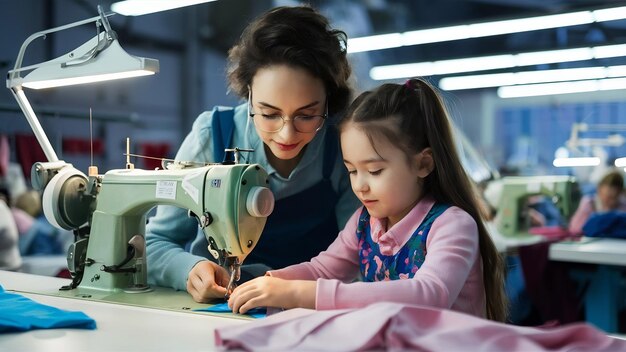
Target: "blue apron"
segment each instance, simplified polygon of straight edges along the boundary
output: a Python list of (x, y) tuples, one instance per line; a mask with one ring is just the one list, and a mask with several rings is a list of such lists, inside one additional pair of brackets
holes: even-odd
[(424, 262), (427, 253), (426, 248), (426, 242), (432, 223), (451, 205), (435, 203), (422, 222), (414, 232), (411, 237), (407, 242), (396, 254), (388, 256), (381, 253), (379, 244), (373, 241), (370, 228), (370, 215), (365, 207), (360, 215), (356, 233), (359, 243), (359, 253), (360, 271), (364, 282), (371, 282), (389, 280), (408, 279), (412, 278)]
[[(325, 138), (324, 159), (322, 172), (323, 177), (321, 181), (309, 188), (291, 196), (276, 201), (273, 212), (269, 217), (259, 241), (252, 252), (247, 257), (242, 268), (242, 282), (246, 279), (245, 266), (251, 264), (264, 264), (252, 276), (264, 275), (265, 270), (282, 268), (290, 265), (308, 261), (327, 248), (336, 238), (339, 230), (335, 213), (335, 207), (338, 201), (339, 197), (333, 188), (330, 180), (338, 150), (338, 136), (334, 129), (328, 127)], [(224, 149), (231, 147), (234, 126), (233, 115), (233, 110), (221, 110), (215, 109), (212, 121), (214, 160), (221, 160), (228, 161), (229, 156), (224, 154)]]

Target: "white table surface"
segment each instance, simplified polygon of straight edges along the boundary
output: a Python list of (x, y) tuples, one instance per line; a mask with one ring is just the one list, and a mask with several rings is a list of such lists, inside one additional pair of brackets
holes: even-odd
[(62, 285), (67, 284), (68, 280), (56, 278), (19, 273), (0, 271), (0, 283), (6, 291), (20, 294), (37, 302), (65, 310), (82, 311), (96, 321), (97, 329), (93, 330), (73, 329), (55, 329), (33, 330), (26, 332), (0, 334), (0, 351), (182, 351), (207, 351), (216, 350), (214, 343), (214, 328), (246, 323), (250, 320), (246, 320), (195, 313), (187, 313), (149, 308), (31, 293), (47, 288), (56, 289)]
[(67, 262), (66, 255), (38, 255), (34, 256), (22, 256), (22, 265), (19, 271), (21, 272), (46, 276), (56, 276), (58, 273), (67, 268)]
[(622, 239), (602, 238), (583, 238), (582, 242), (568, 241), (564, 241), (550, 245), (549, 259), (557, 261), (610, 265), (621, 266), (626, 266), (626, 240)]

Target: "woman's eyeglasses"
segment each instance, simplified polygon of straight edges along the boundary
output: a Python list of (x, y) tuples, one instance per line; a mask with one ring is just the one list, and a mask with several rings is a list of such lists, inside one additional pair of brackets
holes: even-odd
[(278, 132), (284, 127), (286, 121), (291, 120), (296, 131), (302, 133), (313, 133), (320, 130), (328, 116), (328, 98), (326, 98), (325, 107), (325, 113), (321, 115), (299, 115), (295, 116), (290, 119), (285, 118), (282, 114), (270, 114), (254, 113), (252, 110), (252, 94), (250, 89), (249, 91), (248, 104), (248, 114), (250, 118), (252, 118), (256, 127), (265, 132), (273, 133)]

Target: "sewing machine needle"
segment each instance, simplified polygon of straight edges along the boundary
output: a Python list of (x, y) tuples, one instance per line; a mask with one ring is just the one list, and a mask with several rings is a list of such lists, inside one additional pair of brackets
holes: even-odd
[(240, 266), (238, 258), (236, 258), (230, 263), (229, 268), (230, 274), (230, 278), (227, 288), (226, 286), (227, 292), (225, 295), (225, 299), (228, 300), (230, 296), (230, 295), (236, 287), (236, 283), (240, 278)]

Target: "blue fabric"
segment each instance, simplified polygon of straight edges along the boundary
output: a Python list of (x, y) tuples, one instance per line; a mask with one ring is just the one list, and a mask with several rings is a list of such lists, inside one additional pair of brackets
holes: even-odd
[(213, 110), (213, 124), (212, 128), (215, 132), (212, 140), (213, 142), (214, 160), (225, 162), (226, 160), (226, 153), (223, 149), (232, 147), (232, 141), (234, 126), (234, 109), (232, 108), (215, 107)]
[(563, 226), (564, 222), (559, 210), (554, 203), (544, 196), (545, 197), (541, 197), (541, 200), (533, 204), (530, 204), (529, 207), (533, 208), (544, 216), (545, 220), (545, 224), (542, 226)]
[(35, 329), (71, 328), (96, 330), (96, 325), (95, 321), (82, 312), (75, 312), (67, 311), (35, 302), (30, 299), (18, 294), (8, 293), (0, 286), (0, 333), (17, 332)]
[(35, 218), (32, 225), (26, 233), (20, 234), (19, 243), (20, 254), (23, 256), (42, 255), (66, 254), (66, 248), (64, 247), (73, 236), (71, 232), (65, 230), (61, 230), (52, 226), (43, 215)]
[(431, 227), (436, 218), (448, 209), (451, 205), (435, 203), (422, 222), (414, 232), (411, 237), (403, 247), (394, 255), (385, 255), (380, 252), (379, 244), (373, 241), (370, 229), (370, 216), (365, 206), (361, 213), (358, 224), (356, 234), (359, 240), (360, 248), (359, 254), (360, 260), (360, 271), (364, 282), (372, 282), (388, 280), (397, 280), (402, 278), (401, 275), (407, 278), (412, 278), (424, 262), (426, 254), (426, 241)]
[[(194, 309), (194, 311), (204, 312), (223, 313), (232, 313), (232, 309), (228, 308), (227, 302), (216, 304), (206, 308)], [(262, 318), (266, 317), (266, 313), (267, 309), (265, 308), (254, 308), (243, 314), (248, 315), (254, 318)]]
[(520, 256), (518, 255), (506, 255), (506, 266), (507, 270), (505, 284), (505, 290), (507, 297), (509, 300), (509, 318), (510, 323), (518, 325), (522, 324), (527, 319), (531, 313), (532, 308), (532, 304), (526, 290), (526, 284), (524, 279)]
[(611, 212), (593, 213), (583, 227), (583, 232), (587, 237), (592, 237), (622, 238), (626, 239), (626, 212), (620, 211), (609, 211)]

